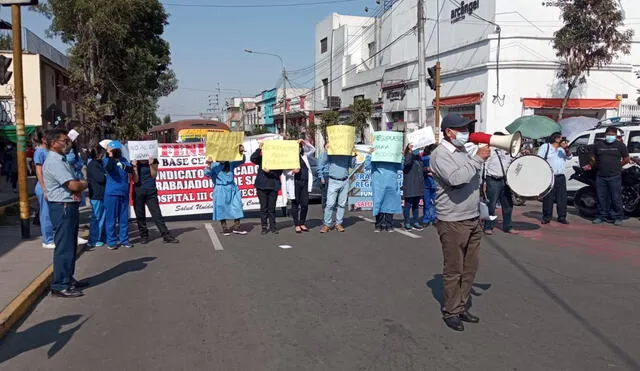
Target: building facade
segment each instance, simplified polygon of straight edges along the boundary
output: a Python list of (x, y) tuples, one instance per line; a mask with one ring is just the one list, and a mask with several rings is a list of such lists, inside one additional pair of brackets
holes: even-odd
[[(22, 42), (24, 50), (23, 58), (25, 125), (40, 126), (57, 125), (67, 117), (73, 117), (73, 106), (66, 97), (63, 89), (69, 80), (68, 73), (69, 61), (67, 57), (27, 29), (23, 29), (22, 36)], [(0, 125), (15, 125), (14, 81), (12, 77), (8, 84), (0, 87)], [(8, 50), (0, 52), (0, 54), (8, 58), (13, 58), (12, 52)], [(8, 70), (13, 71), (13, 62)]]
[[(567, 88), (557, 78), (559, 63), (552, 45), (553, 33), (562, 27), (559, 9), (551, 2), (493, 0), (454, 1), (444, 0), (426, 0), (425, 41), (426, 68), (432, 67), (439, 60), (441, 64), (441, 117), (453, 111), (477, 120), (476, 130), (490, 132), (502, 130), (515, 119), (523, 115), (539, 114), (556, 118)], [(346, 112), (355, 99), (366, 98), (374, 102), (372, 121), (375, 130), (412, 131), (425, 125), (435, 126), (434, 106), (435, 92), (427, 88), (427, 113), (425, 123), (418, 123), (419, 96), (418, 91), (418, 48), (416, 31), (412, 29), (417, 23), (417, 0), (386, 1), (374, 18), (352, 17), (332, 14), (316, 26), (316, 61), (315, 84), (322, 91), (317, 100), (319, 106)], [(620, 57), (609, 66), (591, 71), (586, 83), (575, 89), (568, 104), (565, 116), (588, 116), (602, 119), (635, 111), (640, 87), (640, 33), (636, 31), (630, 55)], [(640, 2), (632, 0), (619, 0), (627, 18), (625, 27), (640, 30), (639, 23), (632, 15), (640, 13)]]
[(252, 111), (255, 106), (255, 97), (234, 97), (227, 100), (226, 111), (226, 123), (232, 131), (239, 131), (250, 132), (252, 128), (245, 126), (249, 121), (245, 119), (246, 113)]

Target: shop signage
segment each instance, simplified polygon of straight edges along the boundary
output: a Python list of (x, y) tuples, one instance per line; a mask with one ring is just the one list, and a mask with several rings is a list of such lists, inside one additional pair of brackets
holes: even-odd
[(461, 2), (459, 7), (451, 10), (451, 24), (456, 23), (465, 19), (467, 15), (472, 15), (475, 10), (479, 9), (479, 0), (476, 0), (466, 3), (463, 1)]

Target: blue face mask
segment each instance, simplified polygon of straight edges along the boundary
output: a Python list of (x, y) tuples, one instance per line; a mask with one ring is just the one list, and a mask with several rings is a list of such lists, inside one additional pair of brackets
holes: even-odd
[(612, 143), (616, 140), (616, 136), (614, 135), (607, 135), (605, 138), (605, 142), (608, 143)]
[(455, 146), (460, 147), (464, 147), (464, 145), (468, 142), (469, 138), (469, 132), (456, 132), (456, 137), (452, 142)]

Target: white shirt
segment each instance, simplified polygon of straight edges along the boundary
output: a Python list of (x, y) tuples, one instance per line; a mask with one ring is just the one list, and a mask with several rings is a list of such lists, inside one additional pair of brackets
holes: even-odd
[(511, 156), (507, 152), (503, 150), (497, 149), (492, 148), (490, 156), (485, 163), (485, 173), (486, 177), (503, 178), (506, 173), (509, 166), (512, 160)]

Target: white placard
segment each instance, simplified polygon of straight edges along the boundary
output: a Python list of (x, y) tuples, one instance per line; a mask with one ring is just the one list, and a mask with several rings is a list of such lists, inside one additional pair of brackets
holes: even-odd
[(151, 158), (158, 158), (158, 141), (128, 141), (127, 145), (130, 157), (129, 160), (147, 160)]
[(435, 136), (432, 127), (425, 127), (425, 128), (414, 131), (411, 133), (407, 134), (407, 139), (409, 143), (413, 145), (414, 149), (423, 148), (435, 143)]
[(68, 132), (68, 136), (71, 140), (72, 142), (76, 140), (79, 135), (79, 133), (74, 129), (73, 129)]

